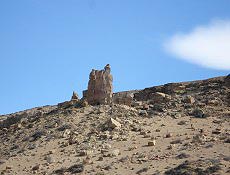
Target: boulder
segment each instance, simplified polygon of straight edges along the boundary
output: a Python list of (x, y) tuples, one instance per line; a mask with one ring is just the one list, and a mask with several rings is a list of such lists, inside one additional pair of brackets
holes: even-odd
[(110, 156), (111, 157), (116, 157), (120, 155), (120, 150), (119, 149), (115, 149), (111, 151)]
[(167, 102), (171, 99), (169, 95), (159, 92), (155, 92), (155, 93), (150, 94), (150, 98), (153, 104), (154, 103), (162, 103)]
[(117, 104), (121, 104), (129, 106), (131, 106), (133, 102), (133, 96), (134, 96), (132, 92), (119, 92), (121, 93), (117, 93), (113, 95), (113, 103)]
[(192, 115), (197, 118), (205, 118), (209, 116), (201, 109), (197, 108), (196, 108), (192, 111)]
[(121, 126), (121, 124), (119, 122), (112, 118), (110, 118), (105, 124), (105, 126), (109, 129), (113, 129), (122, 127)]
[(168, 94), (179, 93), (183, 93), (185, 90), (185, 86), (183, 84), (179, 83), (167, 83), (169, 84), (165, 84), (163, 88), (164, 89), (163, 92)]
[(139, 110), (139, 115), (142, 116), (148, 116), (148, 114), (146, 110)]
[(191, 104), (193, 104), (195, 101), (194, 97), (193, 97), (189, 95), (188, 95), (184, 97), (183, 102)]
[(155, 146), (156, 144), (156, 140), (152, 140), (154, 141), (150, 141), (148, 142), (148, 146)]
[(62, 108), (65, 109), (70, 107), (73, 106), (74, 102), (73, 104), (73, 101), (64, 101), (66, 102), (58, 103), (58, 108)]
[(28, 114), (27, 113), (23, 113), (19, 115), (17, 113), (16, 115), (7, 117), (5, 120), (0, 121), (0, 129), (7, 128), (8, 128), (13, 125), (18, 123), (24, 118), (28, 117)]

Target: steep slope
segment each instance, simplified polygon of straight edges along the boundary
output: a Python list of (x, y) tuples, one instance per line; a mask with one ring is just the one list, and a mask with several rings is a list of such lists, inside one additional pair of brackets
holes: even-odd
[(114, 94), (117, 104), (79, 107), (75, 105), (64, 106), (45, 106), (3, 116), (0, 125), (0, 174), (98, 174), (203, 174), (226, 174), (230, 173), (229, 165), (230, 157), (230, 134), (229, 130), (230, 118), (230, 76), (198, 81), (178, 83), (170, 83), (165, 85), (148, 88), (141, 90), (126, 92), (122, 92)]

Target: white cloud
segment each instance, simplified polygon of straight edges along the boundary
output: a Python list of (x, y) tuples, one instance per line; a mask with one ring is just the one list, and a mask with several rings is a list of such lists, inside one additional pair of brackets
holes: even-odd
[(180, 34), (176, 34), (169, 39), (164, 45), (167, 51), (168, 51), (177, 57), (184, 60), (209, 68), (223, 70), (230, 70), (230, 21), (226, 20), (215, 21), (206, 26), (199, 26), (194, 28), (190, 33)]

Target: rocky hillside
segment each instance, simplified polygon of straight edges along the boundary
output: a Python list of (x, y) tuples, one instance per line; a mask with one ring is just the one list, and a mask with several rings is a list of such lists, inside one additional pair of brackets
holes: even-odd
[(40, 107), (12, 114), (0, 116), (0, 173), (6, 175), (16, 174), (21, 175), (28, 175), (32, 174), (45, 175), (91, 174), (100, 175), (115, 174), (119, 175), (148, 174), (187, 175), (230, 174), (230, 76), (198, 81), (168, 84), (134, 91), (122, 92), (113, 94), (113, 105), (89, 105), (81, 101), (60, 103), (60, 105)]

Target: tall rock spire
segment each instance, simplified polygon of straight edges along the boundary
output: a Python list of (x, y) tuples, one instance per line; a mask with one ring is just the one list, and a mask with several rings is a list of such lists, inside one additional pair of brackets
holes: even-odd
[(104, 68), (103, 70), (92, 70), (89, 77), (88, 88), (86, 95), (86, 98), (89, 104), (93, 105), (104, 104), (110, 104), (112, 101), (113, 88), (112, 84), (113, 78), (111, 74), (111, 69), (109, 64), (107, 64)]

